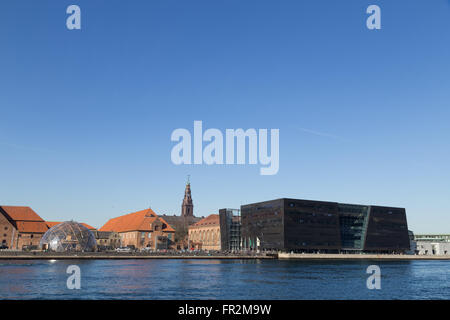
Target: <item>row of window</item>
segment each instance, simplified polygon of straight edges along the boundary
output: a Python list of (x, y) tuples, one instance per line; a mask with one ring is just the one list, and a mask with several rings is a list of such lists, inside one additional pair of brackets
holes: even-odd
[(189, 238), (193, 241), (202, 241), (210, 243), (214, 243), (218, 241), (220, 236), (218, 230), (207, 230), (205, 231), (194, 231), (190, 233)]
[(288, 216), (298, 215), (296, 216), (300, 215), (304, 217), (317, 217), (315, 216), (322, 217), (332, 217), (336, 216), (335, 214), (331, 213), (321, 213), (311, 212), (293, 211), (288, 211), (285, 213), (290, 215)]
[(106, 243), (110, 242), (113, 243), (120, 243), (120, 240), (113, 240), (103, 239), (99, 239), (98, 242), (101, 243)]
[(331, 205), (319, 204), (320, 203), (310, 202), (290, 202), (288, 205), (289, 207), (312, 208), (319, 211), (328, 211), (333, 209), (333, 206)]
[(29, 234), (31, 235), (25, 234), (18, 234), (18, 237), (21, 238), (34, 238), (34, 234)]
[(297, 221), (301, 224), (311, 224), (328, 225), (337, 225), (337, 223), (335, 220), (331, 220), (325, 219), (327, 220), (315, 219), (300, 219)]

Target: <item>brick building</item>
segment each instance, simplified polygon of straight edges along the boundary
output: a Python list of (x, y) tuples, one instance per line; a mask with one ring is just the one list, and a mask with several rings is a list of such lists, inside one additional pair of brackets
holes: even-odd
[(115, 232), (119, 233), (122, 246), (133, 247), (138, 249), (147, 247), (153, 249), (168, 249), (173, 247), (174, 243), (174, 236), (175, 230), (162, 218), (150, 209), (145, 209), (136, 212), (110, 219), (106, 224), (98, 230), (101, 231)]
[(96, 240), (98, 250), (104, 251), (105, 250), (113, 250), (113, 249), (121, 247), (121, 237), (119, 233), (118, 232), (108, 231), (104, 231), (92, 230)]
[(190, 226), (189, 227), (189, 239), (190, 247), (195, 249), (210, 250), (221, 250), (220, 239), (221, 241), (220, 230), (220, 223), (218, 214), (212, 214), (207, 217)]
[(22, 206), (0, 206), (0, 246), (19, 250), (37, 248), (43, 235), (48, 229), (48, 228), (44, 220), (35, 212), (30, 207)]

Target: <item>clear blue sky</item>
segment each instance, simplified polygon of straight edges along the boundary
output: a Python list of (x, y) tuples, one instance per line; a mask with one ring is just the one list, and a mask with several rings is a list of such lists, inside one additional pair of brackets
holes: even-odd
[[(191, 175), (195, 215), (215, 214), (219, 208), (284, 197), (406, 207), (409, 226), (415, 232), (450, 232), (450, 2), (446, 0), (397, 1), (239, 0), (69, 1), (3, 0), (0, 7), (0, 203), (7, 205), (29, 205), (46, 220), (78, 220), (99, 227), (112, 217), (151, 206), (158, 213), (179, 214), (187, 174)], [(259, 165), (233, 166), (175, 166), (170, 159), (172, 130), (179, 128), (192, 129), (194, 120), (202, 120), (205, 128), (280, 128), (280, 170), (276, 176), (259, 176)], [(382, 12), (382, 30), (371, 31), (366, 28), (366, 7), (371, 4), (380, 5)], [(82, 30), (69, 31), (66, 27), (66, 7), (71, 4), (80, 5), (82, 13)]]

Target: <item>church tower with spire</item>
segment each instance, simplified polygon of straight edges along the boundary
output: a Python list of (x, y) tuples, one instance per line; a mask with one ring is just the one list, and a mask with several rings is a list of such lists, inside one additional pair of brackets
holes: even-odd
[(191, 193), (190, 182), (189, 175), (188, 178), (186, 185), (184, 198), (182, 204), (181, 216), (184, 217), (193, 217), (193, 205)]

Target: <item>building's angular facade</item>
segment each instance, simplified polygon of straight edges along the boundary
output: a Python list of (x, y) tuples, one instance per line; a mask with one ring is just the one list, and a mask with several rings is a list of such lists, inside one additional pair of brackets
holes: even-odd
[(405, 208), (398, 208), (375, 206), (370, 206), (370, 209), (364, 247), (364, 251), (377, 251), (379, 247), (389, 251), (408, 250), (410, 247)]
[(219, 210), (220, 228), (221, 240), (220, 238), (221, 248), (222, 251), (232, 252), (239, 251), (242, 245), (241, 234), (241, 223), (240, 210), (236, 209), (225, 208)]
[(374, 252), (404, 252), (410, 249), (405, 209), (401, 208), (345, 204), (333, 202), (315, 201), (284, 198), (241, 206), (242, 231), (242, 248), (247, 249), (274, 250), (312, 252)]

